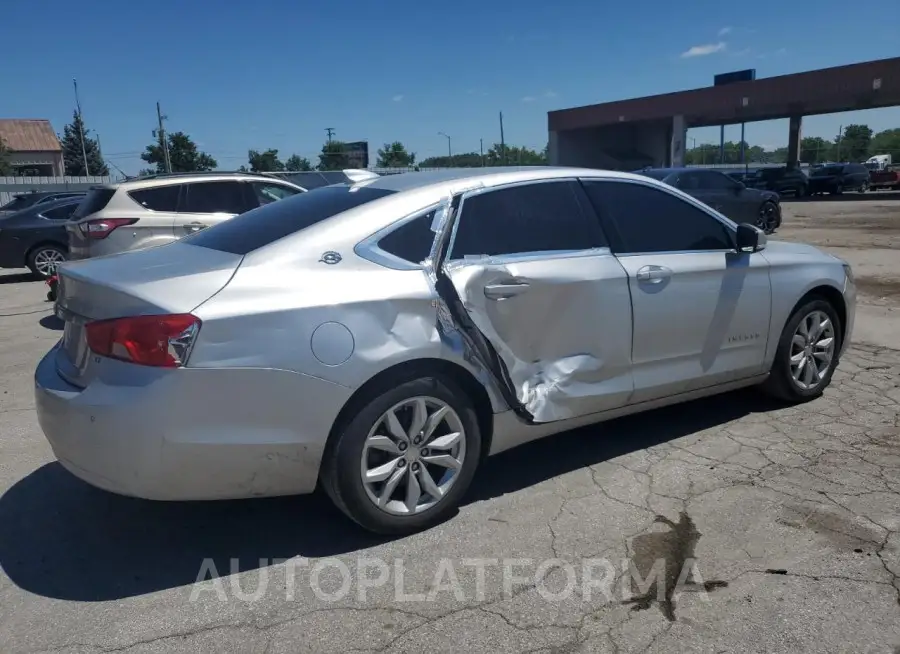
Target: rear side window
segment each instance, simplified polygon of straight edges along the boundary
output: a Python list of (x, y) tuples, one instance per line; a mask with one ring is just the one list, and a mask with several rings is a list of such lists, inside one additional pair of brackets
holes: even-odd
[(263, 206), (272, 202), (284, 199), (300, 192), (298, 190), (285, 185), (271, 183), (257, 182), (250, 183), (258, 206)]
[(241, 183), (232, 181), (212, 181), (185, 184), (184, 198), (181, 205), (180, 212), (185, 213), (214, 213), (239, 214), (247, 210), (246, 202), (243, 193)]
[(379, 240), (378, 247), (384, 251), (403, 260), (418, 264), (425, 260), (430, 253), (434, 241), (435, 235), (431, 228), (434, 220), (436, 210), (433, 210), (411, 220), (388, 234)]
[(40, 214), (51, 220), (66, 220), (70, 218), (78, 205), (73, 203), (45, 210)]
[(151, 188), (140, 189), (128, 192), (129, 197), (143, 207), (151, 211), (166, 212), (177, 212), (178, 208), (179, 193), (182, 185), (168, 185)]
[(298, 194), (280, 201), (271, 203), (252, 210), (186, 237), (183, 241), (190, 244), (239, 255), (243, 255), (346, 211), (392, 194), (394, 191), (370, 187), (354, 187), (343, 185), (320, 188), (314, 191)]
[(116, 192), (116, 188), (108, 188), (100, 187), (91, 189), (79, 205), (73, 214), (73, 219), (79, 219), (102, 210), (106, 207)]

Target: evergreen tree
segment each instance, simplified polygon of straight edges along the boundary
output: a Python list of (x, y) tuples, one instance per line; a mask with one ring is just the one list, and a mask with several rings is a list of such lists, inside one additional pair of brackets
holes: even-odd
[[(64, 127), (61, 143), (63, 151), (65, 174), (69, 176), (109, 176), (109, 170), (102, 158), (97, 140), (89, 137), (90, 130), (84, 126), (81, 116), (76, 109), (73, 114), (73, 121)], [(88, 170), (85, 169), (85, 153), (87, 157)], [(82, 148), (82, 133), (84, 138), (84, 148)]]

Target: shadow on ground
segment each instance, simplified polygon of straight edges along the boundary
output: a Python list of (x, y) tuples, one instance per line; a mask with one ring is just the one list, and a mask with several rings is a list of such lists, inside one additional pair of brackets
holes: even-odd
[(894, 202), (900, 202), (900, 192), (892, 191), (870, 191), (866, 193), (852, 192), (847, 192), (840, 195), (821, 195), (802, 197), (797, 197), (790, 195), (783, 195), (780, 200), (782, 204), (795, 203), (822, 202), (864, 202), (871, 201)]
[(36, 282), (41, 281), (38, 277), (29, 272), (27, 273), (16, 273), (0, 274), (0, 285), (12, 284), (30, 282)]
[[(197, 503), (162, 503), (125, 498), (101, 491), (82, 483), (55, 462), (44, 465), (11, 487), (0, 499), (0, 566), (16, 585), (38, 595), (76, 601), (107, 601), (195, 583), (203, 559), (212, 558), (218, 570), (228, 570), (231, 559), (239, 559), (241, 571), (260, 566), (260, 559), (333, 556), (371, 547), (384, 541), (357, 528), (318, 494), (302, 497)], [(770, 410), (775, 407), (753, 391), (742, 391), (647, 413), (565, 433), (523, 446), (486, 461), (467, 497), (466, 504), (520, 491), (571, 471), (735, 420), (746, 414)], [(453, 519), (436, 529), (454, 529)]]

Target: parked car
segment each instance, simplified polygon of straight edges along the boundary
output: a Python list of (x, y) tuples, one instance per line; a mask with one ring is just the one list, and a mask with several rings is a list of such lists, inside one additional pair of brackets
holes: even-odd
[(900, 169), (890, 166), (880, 169), (870, 169), (869, 174), (869, 188), (872, 190), (878, 190), (882, 189), (889, 190), (900, 190)]
[(43, 279), (48, 279), (55, 273), (56, 267), (68, 258), (68, 238), (65, 225), (81, 201), (80, 197), (76, 196), (54, 201), (41, 202), (17, 212), (0, 216), (0, 268), (29, 268), (33, 274)]
[(227, 220), (246, 211), (306, 191), (302, 187), (266, 174), (214, 172), (149, 176), (92, 188), (67, 225), (71, 259), (82, 259), (170, 243), (186, 235)]
[(809, 176), (809, 194), (822, 194), (826, 193), (839, 195), (846, 191), (857, 191), (864, 194), (869, 188), (869, 171), (863, 164), (853, 163), (843, 163), (841, 164), (830, 164), (814, 169)]
[(256, 209), (170, 245), (64, 264), (59, 268), (58, 314), (65, 322), (63, 339), (41, 360), (34, 375), (38, 421), (63, 467), (90, 483), (117, 493), (160, 500), (200, 500), (308, 493), (320, 485), (346, 514), (373, 532), (403, 533), (431, 526), (456, 509), (484, 458), (532, 440), (615, 417), (756, 384), (789, 403), (820, 397), (851, 337), (856, 293), (849, 265), (806, 244), (770, 242), (755, 225), (736, 224), (688, 194), (646, 176), (586, 169), (536, 167), (459, 169), (393, 175), (354, 184), (329, 186)]
[(0, 207), (0, 215), (12, 213), (40, 204), (47, 203), (66, 198), (82, 198), (86, 195), (86, 191), (74, 191), (70, 192), (34, 192), (19, 194), (15, 195), (12, 200)]
[(772, 168), (762, 168), (757, 170), (754, 178), (745, 182), (750, 186), (759, 189), (772, 191), (782, 195), (788, 194), (797, 197), (805, 197), (808, 193), (809, 181), (805, 173), (800, 168), (774, 167)]
[(658, 168), (641, 170), (640, 174), (663, 182), (689, 194), (736, 222), (748, 222), (757, 226), (767, 234), (771, 234), (780, 227), (782, 218), (779, 195), (773, 192), (749, 188), (744, 184), (719, 171), (694, 168)]

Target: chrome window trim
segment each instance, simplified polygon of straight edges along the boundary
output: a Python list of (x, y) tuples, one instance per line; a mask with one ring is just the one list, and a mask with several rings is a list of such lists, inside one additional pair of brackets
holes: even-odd
[[(653, 183), (642, 180), (594, 177), (583, 177), (579, 180), (595, 182), (636, 184), (657, 190), (693, 206), (720, 223), (732, 237), (736, 239), (737, 224), (687, 193), (663, 183)], [(682, 250), (639, 252), (617, 252), (616, 257), (674, 254), (721, 253), (731, 253), (736, 252), (736, 247), (728, 249), (702, 250)]]
[(449, 201), (445, 199), (409, 214), (386, 226), (361, 241), (354, 246), (354, 253), (361, 258), (391, 269), (407, 271), (423, 269), (422, 263), (411, 262), (383, 250), (379, 245), (380, 240), (409, 223), (431, 212), (440, 209)]
[(446, 262), (458, 262), (467, 263), (488, 261), (501, 263), (506, 262), (522, 261), (521, 257), (527, 257), (526, 260), (569, 258), (577, 256), (581, 253), (592, 256), (605, 251), (611, 255), (610, 247), (561, 251), (557, 250), (553, 251), (526, 252), (493, 256), (453, 258), (453, 251), (459, 225), (464, 216), (465, 202), (469, 198), (487, 193), (519, 187), (546, 183), (563, 182), (578, 183), (578, 177), (549, 177), (535, 179), (523, 180), (489, 186), (484, 186), (463, 192), (455, 217), (450, 238), (447, 249)]

